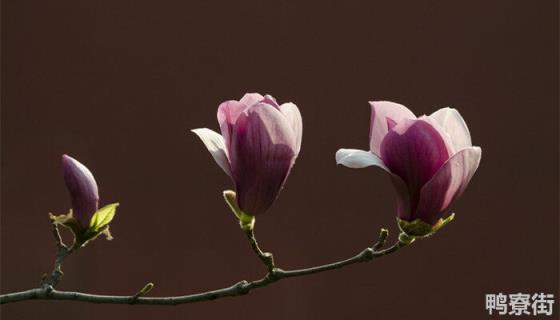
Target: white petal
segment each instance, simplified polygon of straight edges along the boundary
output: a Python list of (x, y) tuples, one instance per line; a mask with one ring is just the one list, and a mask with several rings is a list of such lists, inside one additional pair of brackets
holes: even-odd
[(201, 128), (190, 130), (194, 133), (200, 138), (209, 151), (216, 162), (227, 174), (231, 176), (231, 171), (224, 142), (224, 138), (216, 132), (207, 128)]
[(299, 110), (296, 105), (290, 102), (291, 103), (285, 103), (279, 106), (279, 109), (286, 118), (294, 131), (296, 138), (296, 154), (299, 153), (301, 147), (302, 133), (302, 118)]
[(382, 160), (376, 155), (369, 151), (362, 150), (356, 149), (339, 149), (336, 153), (336, 162), (350, 168), (363, 168), (371, 166), (377, 166), (388, 172), (391, 172), (384, 164)]
[(467, 126), (465, 122), (462, 117), (456, 109), (450, 108), (443, 108), (432, 113), (429, 117), (436, 121), (449, 136), (456, 152), (464, 148), (472, 146), (471, 137)]
[(371, 108), (370, 131), (369, 135), (370, 143), (370, 150), (375, 154), (380, 155), (380, 147), (385, 135), (389, 132), (388, 121), (392, 121), (396, 124), (400, 123), (407, 119), (411, 120), (417, 117), (405, 106), (397, 103), (386, 101), (369, 101)]

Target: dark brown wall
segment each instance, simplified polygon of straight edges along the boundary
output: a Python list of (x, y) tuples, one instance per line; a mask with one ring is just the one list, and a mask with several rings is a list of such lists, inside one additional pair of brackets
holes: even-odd
[(468, 123), (475, 143), (483, 148), (483, 161), (469, 189), (455, 206), (457, 220), (434, 237), (378, 261), (320, 275), (286, 280), (243, 297), (176, 307), (123, 306), (33, 301), (1, 306), (3, 319), (184, 319), (189, 318), (280, 319), (485, 319), (484, 294), (497, 292), (558, 293), (558, 76), (557, 1), (333, 1), (251, 2), (205, 1), (3, 1), (2, 12), (2, 209), (1, 222), (2, 292), (32, 288), (52, 266), (54, 250), (46, 212), (65, 212), (70, 204), (61, 176), (60, 154), (68, 153), (86, 164), (96, 175), (103, 203), (118, 201), (122, 204), (112, 226), (115, 241), (96, 241), (67, 260), (60, 289), (110, 294), (132, 294), (150, 280), (156, 284), (153, 295), (177, 295), (226, 286), (242, 279), (258, 279), (264, 271), (222, 200), (220, 192), (233, 186), (189, 129), (199, 127), (219, 128), (214, 114), (220, 101), (239, 98), (246, 92), (272, 93), (281, 101), (293, 101), (300, 107), (304, 121), (303, 149), (283, 193), (269, 212), (258, 218), (257, 233), (262, 246), (275, 253), (278, 264), (285, 268), (305, 267), (346, 257), (372, 244), (380, 227), (388, 227), (396, 236), (394, 192), (388, 178), (377, 169), (352, 170), (335, 166), (334, 153), (340, 147), (367, 148), (369, 115), (368, 100), (385, 99), (401, 102), (418, 114), (429, 113), (444, 105), (458, 108)]

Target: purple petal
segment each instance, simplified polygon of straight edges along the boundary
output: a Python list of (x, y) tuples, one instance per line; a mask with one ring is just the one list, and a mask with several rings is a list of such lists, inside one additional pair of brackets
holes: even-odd
[(414, 219), (419, 218), (425, 222), (432, 224), (436, 223), (443, 216), (454, 201), (463, 193), (479, 165), (481, 157), (481, 149), (478, 147), (469, 147), (458, 152), (441, 167), (431, 180), (424, 185), (421, 190), (419, 203), (414, 215)]
[(223, 136), (226, 150), (228, 151), (231, 140), (231, 136), (232, 128), (241, 113), (249, 107), (240, 102), (233, 100), (222, 102), (218, 108), (217, 117), (222, 135)]
[(257, 93), (247, 93), (238, 101), (244, 104), (248, 107), (260, 102), (265, 98), (263, 96)]
[(73, 158), (67, 155), (62, 155), (63, 174), (65, 183), (70, 193), (74, 218), (79, 222), (82, 227), (87, 228), (91, 218), (98, 208), (99, 197), (97, 184), (91, 172), (82, 164)]
[(458, 151), (464, 148), (472, 146), (471, 137), (467, 126), (465, 122), (462, 117), (456, 109), (448, 108), (442, 108), (431, 114), (429, 117), (436, 121), (447, 134), (450, 138), (451, 143), (456, 151)]
[(296, 157), (299, 152), (301, 148), (302, 134), (302, 118), (299, 110), (296, 105), (290, 102), (291, 103), (285, 103), (280, 106), (279, 107), (280, 112), (285, 116), (292, 129), (294, 132), (296, 139)]
[(214, 131), (206, 128), (201, 128), (190, 130), (194, 133), (200, 138), (218, 165), (231, 177), (231, 171), (226, 149), (224, 139), (221, 135)]
[(381, 157), (386, 166), (396, 175), (400, 177), (407, 186), (409, 195), (411, 213), (415, 210), (421, 188), (437, 171), (449, 158), (448, 149), (440, 133), (430, 124), (423, 120), (405, 120), (397, 125), (387, 133), (381, 145)]
[(296, 138), (290, 124), (279, 110), (267, 104), (257, 104), (241, 114), (234, 128), (231, 142), (230, 157), (233, 179), (236, 185), (237, 201), (240, 208), (248, 214), (253, 215), (261, 214), (269, 208), (278, 195), (295, 160), (296, 154)]
[(397, 197), (397, 213), (399, 218), (403, 220), (409, 221), (411, 217), (412, 213), (411, 206), (411, 198), (407, 184), (397, 175), (392, 173), (390, 175), (392, 184), (395, 188)]
[(416, 119), (415, 115), (406, 107), (400, 104), (386, 101), (370, 101), (371, 109), (370, 131), (369, 135), (370, 139), (370, 150), (377, 155), (381, 155), (380, 148), (382, 141), (389, 130), (387, 121), (388, 119), (397, 124), (406, 119)]

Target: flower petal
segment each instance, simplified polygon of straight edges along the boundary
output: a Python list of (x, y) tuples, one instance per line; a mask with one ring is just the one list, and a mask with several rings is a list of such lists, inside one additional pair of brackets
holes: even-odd
[(388, 132), (381, 146), (381, 157), (384, 163), (391, 172), (397, 175), (405, 182), (408, 187), (411, 201), (410, 207), (413, 213), (419, 197), (420, 189), (437, 171), (449, 158), (448, 149), (440, 133), (430, 124), (423, 120), (406, 120), (398, 124)]
[(407, 184), (397, 175), (392, 173), (390, 175), (392, 184), (395, 188), (396, 193), (397, 197), (397, 213), (399, 218), (403, 220), (409, 221), (412, 215), (411, 204), (411, 198)]
[(268, 104), (256, 104), (241, 114), (234, 128), (231, 143), (230, 156), (233, 180), (235, 181), (237, 194), (237, 201), (240, 208), (246, 213), (252, 215), (261, 214), (269, 208), (279, 193), (294, 162), (296, 155), (296, 139), (290, 124), (282, 113), (274, 107)]
[(449, 135), (455, 150), (460, 150), (467, 147), (471, 147), (472, 145), (470, 133), (466, 124), (464, 120), (460, 114), (456, 109), (450, 108), (443, 108), (432, 113), (429, 117), (437, 121), (444, 131)]
[(191, 130), (194, 133), (200, 138), (218, 165), (224, 170), (227, 175), (231, 176), (230, 162), (229, 164), (227, 153), (225, 148), (224, 139), (221, 135), (214, 131), (207, 128), (199, 128)]
[(245, 104), (234, 100), (229, 100), (231, 101), (226, 101), (220, 104), (218, 108), (217, 117), (225, 144), (226, 151), (228, 149), (230, 144), (232, 127), (237, 120), (240, 114), (248, 108)]
[(375, 154), (380, 155), (380, 146), (385, 136), (389, 131), (387, 122), (387, 118), (398, 124), (399, 123), (406, 119), (416, 119), (416, 116), (409, 109), (402, 105), (393, 102), (383, 101), (370, 101), (371, 109), (371, 115), (369, 139), (370, 139), (370, 150)]
[(91, 218), (98, 208), (99, 197), (97, 184), (90, 170), (77, 160), (67, 155), (62, 156), (63, 175), (66, 186), (70, 193), (74, 218), (79, 222), (82, 227), (87, 228)]
[(286, 118), (291, 127), (294, 132), (296, 139), (296, 155), (298, 154), (301, 148), (302, 134), (302, 118), (299, 110), (296, 105), (290, 102), (291, 103), (285, 103), (279, 106), (280, 111)]
[(398, 214), (401, 219), (408, 220), (411, 214), (410, 205), (410, 199), (406, 183), (398, 176), (392, 173), (378, 156), (369, 151), (357, 149), (339, 149), (336, 153), (336, 162), (350, 168), (363, 168), (371, 166), (376, 166), (388, 173), (395, 188), (397, 195), (397, 210)]
[(418, 206), (414, 215), (414, 219), (419, 218), (425, 222), (432, 224), (436, 223), (446, 212), (453, 202), (463, 193), (477, 169), (479, 165), (481, 157), (481, 149), (478, 147), (468, 147), (458, 152), (443, 165), (433, 177), (433, 178), (422, 187)]
[(335, 157), (337, 164), (341, 164), (347, 167), (352, 168), (363, 168), (371, 166), (377, 166), (390, 173), (390, 171), (385, 165), (381, 159), (376, 155), (369, 151), (362, 150), (358, 149), (339, 149), (336, 153)]
[(273, 96), (267, 94), (267, 95), (264, 96), (261, 102), (269, 104), (275, 107), (275, 108), (279, 108), (279, 106), (276, 100)]
[(264, 98), (263, 96), (258, 93), (247, 93), (238, 101), (244, 104), (249, 107), (257, 103), (262, 101)]
[(450, 136), (437, 121), (428, 116), (424, 115), (421, 116), (416, 119), (421, 120), (422, 120), (428, 123), (439, 133), (445, 144), (447, 148), (449, 156), (450, 157), (455, 154), (457, 150), (455, 148)]

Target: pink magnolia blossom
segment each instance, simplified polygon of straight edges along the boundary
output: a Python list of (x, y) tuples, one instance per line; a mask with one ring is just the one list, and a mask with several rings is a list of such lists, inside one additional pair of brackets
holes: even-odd
[(339, 149), (336, 154), (336, 162), (351, 168), (362, 168), (370, 166), (377, 166), (389, 173), (397, 192), (398, 216), (402, 221), (412, 222), (418, 219), (430, 225), (435, 225), (448, 213), (451, 205), (462, 194), (478, 167), (481, 157), (481, 148), (472, 145), (469, 131), (465, 122), (457, 110), (450, 108), (440, 109), (428, 116), (417, 117), (406, 107), (397, 103), (382, 101), (370, 102), (371, 108), (370, 141), (369, 151), (354, 149)]
[(219, 106), (217, 116), (221, 131), (221, 135), (207, 128), (196, 129), (192, 130), (202, 141), (218, 164), (233, 180), (237, 194), (236, 199), (239, 208), (249, 215), (257, 215), (266, 211), (272, 204), (280, 192), (300, 150), (302, 135), (302, 121), (300, 113), (296, 105), (292, 103), (285, 103), (280, 106), (272, 96), (253, 93), (244, 95), (240, 101), (231, 100), (224, 102)]

